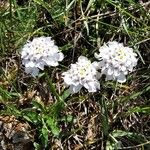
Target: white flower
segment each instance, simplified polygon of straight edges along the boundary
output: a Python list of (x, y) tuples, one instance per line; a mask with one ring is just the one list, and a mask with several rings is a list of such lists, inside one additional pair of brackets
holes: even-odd
[(43, 70), (44, 68), (44, 66), (59, 66), (58, 61), (62, 61), (64, 57), (63, 53), (61, 53), (56, 45), (55, 45), (53, 40), (51, 40), (51, 37), (36, 37), (38, 38), (34, 38), (32, 41), (28, 41), (24, 46), (21, 53), (22, 62), (25, 67), (25, 71), (26, 73), (30, 73), (33, 77), (37, 76), (39, 72), (39, 69)]
[(78, 59), (78, 63), (77, 61), (76, 64), (71, 64), (71, 69), (66, 72), (63, 73), (63, 78), (66, 85), (66, 86), (70, 86), (69, 89), (71, 93), (77, 93), (83, 87), (84, 87), (90, 92), (96, 92), (98, 88), (99, 89), (100, 89), (100, 85), (98, 81), (98, 71), (97, 71), (95, 66), (96, 62), (92, 63), (86, 57), (82, 56), (81, 55)]
[(137, 60), (136, 55), (137, 57), (136, 53), (134, 53), (132, 48), (126, 47), (124, 47), (122, 43), (119, 43), (115, 41), (111, 42), (109, 42), (100, 48), (99, 51), (100, 52), (99, 54), (95, 53), (95, 56), (99, 61), (100, 59), (99, 66), (101, 70), (101, 73), (106, 75), (106, 80), (116, 80), (120, 83), (124, 83), (126, 80), (126, 76), (124, 75), (127, 75), (129, 71), (132, 72), (134, 67), (137, 65)]

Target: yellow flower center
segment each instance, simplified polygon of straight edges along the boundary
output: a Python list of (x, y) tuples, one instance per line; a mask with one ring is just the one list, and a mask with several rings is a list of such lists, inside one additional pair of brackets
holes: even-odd
[(120, 48), (117, 52), (117, 55), (118, 59), (122, 59), (126, 56), (125, 52), (121, 49)]
[(42, 54), (44, 50), (43, 46), (39, 45), (38, 44), (35, 48), (35, 54)]
[(79, 71), (80, 76), (84, 77), (86, 74), (86, 69), (85, 68), (81, 68)]
[(85, 77), (87, 73), (87, 71), (91, 63), (89, 61), (86, 65), (79, 68), (79, 73), (81, 77)]

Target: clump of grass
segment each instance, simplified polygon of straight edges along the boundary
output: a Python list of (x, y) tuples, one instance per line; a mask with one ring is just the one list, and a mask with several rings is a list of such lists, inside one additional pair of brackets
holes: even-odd
[[(121, 0), (112, 1), (112, 0), (99, 1), (91, 0), (69, 0), (61, 1), (55, 0), (51, 1), (47, 0), (33, 0), (23, 1), (11, 0), (9, 1), (2, 1), (0, 16), (0, 105), (1, 109), (0, 113), (2, 116), (9, 115), (13, 115), (20, 120), (30, 125), (34, 133), (35, 137), (33, 143), (34, 149), (43, 149), (47, 148), (58, 149), (138, 149), (149, 149), (150, 145), (149, 115), (150, 113), (149, 101), (150, 83), (149, 66), (150, 60), (149, 53), (150, 28), (149, 24), (150, 18), (150, 14), (149, 9), (150, 5), (149, 1)], [(115, 40), (129, 46), (133, 47), (139, 58), (136, 71), (129, 75), (126, 84), (118, 84), (113, 81), (103, 81), (104, 77), (101, 78), (101, 90), (95, 94), (90, 94), (83, 90), (79, 94), (69, 95), (68, 91), (64, 89), (61, 74), (69, 66), (71, 62), (75, 62), (80, 55), (86, 56), (93, 60), (93, 55), (106, 41)], [(39, 36), (51, 36), (65, 55), (65, 59), (60, 66), (52, 69), (46, 68), (45, 72), (35, 79), (24, 73), (24, 69), (21, 64), (20, 55), (20, 50), (26, 41)], [(45, 77), (46, 72), (52, 81)]]

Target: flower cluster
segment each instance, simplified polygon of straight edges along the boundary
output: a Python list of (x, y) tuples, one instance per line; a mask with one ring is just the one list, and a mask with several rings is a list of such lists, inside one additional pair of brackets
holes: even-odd
[(38, 38), (34, 38), (32, 41), (28, 41), (24, 46), (21, 53), (22, 62), (25, 67), (25, 72), (30, 74), (34, 77), (38, 75), (39, 71), (39, 69), (43, 70), (44, 68), (44, 66), (58, 66), (58, 62), (63, 60), (64, 56), (58, 49), (59, 48), (55, 45), (53, 39), (52, 41), (50, 37), (36, 37)]
[(71, 93), (77, 93), (83, 87), (84, 87), (90, 92), (96, 92), (98, 88), (99, 89), (100, 89), (100, 85), (98, 81), (98, 73), (93, 62), (92, 64), (86, 57), (82, 56), (81, 55), (78, 59), (78, 63), (77, 61), (76, 64), (71, 64), (71, 69), (66, 72), (63, 73), (65, 85), (70, 86), (69, 89)]
[(127, 75), (129, 71), (131, 72), (133, 71), (133, 67), (135, 67), (137, 63), (137, 60), (136, 55), (133, 51), (133, 49), (128, 47), (124, 47), (122, 43), (119, 43), (115, 41), (111, 42), (109, 42), (100, 48), (99, 51), (100, 52), (99, 54), (95, 53), (95, 56), (99, 61), (100, 59), (99, 66), (101, 70), (101, 73), (106, 75), (106, 80), (116, 80), (120, 83), (124, 83), (126, 80), (126, 76), (124, 75)]
[[(138, 64), (137, 63), (136, 53), (134, 53), (132, 48), (126, 47), (121, 43), (119, 43), (115, 41), (113, 41), (103, 45), (99, 50), (99, 54), (95, 53), (95, 57), (100, 61), (91, 63), (91, 61), (87, 58), (83, 56), (80, 56), (75, 64), (71, 64), (71, 65), (70, 69), (62, 74), (63, 76), (64, 82), (66, 86), (68, 86), (71, 93), (75, 93), (79, 92), (82, 87), (86, 88), (89, 92), (95, 92), (100, 89), (100, 84), (98, 80), (102, 74), (106, 74), (106, 80), (116, 80), (120, 83), (124, 83), (126, 80), (126, 76), (128, 72), (132, 72), (134, 67)], [(28, 41), (28, 43), (24, 45), (24, 46), (21, 53), (22, 62), (25, 67), (25, 72), (30, 74), (34, 77), (38, 75), (40, 69), (43, 70), (45, 65), (46, 66), (59, 66), (58, 62), (63, 60), (64, 56), (59, 50), (57, 46), (55, 45), (53, 39), (52, 41), (50, 37), (38, 37), (40, 38), (35, 38), (31, 41)], [(101, 69), (101, 74), (97, 71)]]

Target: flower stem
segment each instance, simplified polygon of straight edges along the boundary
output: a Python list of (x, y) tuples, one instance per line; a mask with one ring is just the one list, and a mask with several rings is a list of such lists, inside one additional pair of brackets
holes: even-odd
[(60, 95), (58, 94), (54, 85), (51, 78), (49, 77), (47, 73), (45, 73), (47, 83), (48, 83), (50, 90), (54, 96), (55, 96), (58, 101), (62, 101), (64, 100), (60, 97), (62, 96), (58, 96)]
[(107, 138), (109, 133), (108, 131), (109, 129), (108, 117), (108, 113), (107, 108), (104, 97), (102, 95), (101, 101), (100, 99), (101, 113), (102, 127), (104, 136)]

